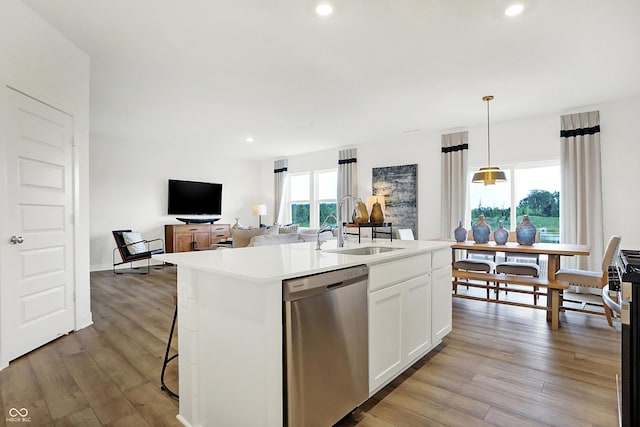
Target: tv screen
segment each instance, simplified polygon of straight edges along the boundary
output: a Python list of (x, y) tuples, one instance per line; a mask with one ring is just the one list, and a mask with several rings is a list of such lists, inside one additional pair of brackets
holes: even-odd
[(222, 184), (192, 181), (172, 180), (170, 179), (168, 183), (168, 214), (172, 215), (176, 214), (199, 215), (222, 215)]

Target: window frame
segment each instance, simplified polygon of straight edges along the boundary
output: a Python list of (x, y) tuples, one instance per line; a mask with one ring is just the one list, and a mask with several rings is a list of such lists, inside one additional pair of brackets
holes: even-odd
[[(310, 171), (305, 171), (301, 172), (293, 173), (288, 173), (286, 179), (286, 200), (287, 212), (286, 216), (288, 225), (293, 222), (292, 213), (292, 204), (309, 204), (310, 210), (309, 227), (313, 223), (311, 210), (312, 206), (311, 199), (313, 195), (313, 177)], [(291, 197), (292, 193), (291, 188), (291, 181), (292, 177), (305, 176), (305, 175), (309, 177), (309, 187), (308, 191), (309, 199), (292, 199)]]
[[(550, 167), (556, 167), (560, 168), (560, 160), (557, 159), (541, 161), (513, 163), (501, 168), (504, 171), (509, 171), (510, 179), (506, 182), (509, 186), (510, 196), (510, 231), (515, 232), (517, 224), (517, 205), (520, 201), (516, 199), (516, 170)], [(470, 183), (467, 187), (466, 202), (465, 223), (472, 225), (472, 219), (471, 192), (474, 185), (482, 185), (480, 184), (475, 184), (471, 182), (475, 169), (468, 172), (468, 182)], [(505, 185), (503, 184), (494, 184), (497, 185)], [(562, 210), (562, 206), (560, 206), (560, 210)]]
[[(319, 175), (323, 173), (335, 172), (337, 176), (338, 168), (332, 168), (330, 169), (322, 169), (306, 171), (294, 172), (288, 173), (286, 179), (285, 204), (287, 208), (286, 219), (287, 223), (292, 223), (292, 204), (303, 204), (308, 203), (310, 212), (309, 225), (310, 228), (317, 228), (321, 225), (319, 224), (320, 216), (320, 203), (336, 203), (337, 208), (337, 199), (319, 199), (320, 190), (319, 186), (320, 182)], [(293, 200), (291, 197), (291, 178), (297, 176), (302, 176), (304, 175), (309, 176), (309, 200)], [(336, 195), (337, 193), (337, 185), (336, 187)]]

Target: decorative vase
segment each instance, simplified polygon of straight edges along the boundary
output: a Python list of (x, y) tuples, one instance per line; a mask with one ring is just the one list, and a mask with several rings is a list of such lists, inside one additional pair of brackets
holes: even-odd
[(508, 240), (509, 232), (505, 229), (503, 225), (503, 221), (499, 221), (499, 223), (498, 227), (494, 232), (494, 239), (497, 245), (505, 245)]
[(235, 222), (231, 227), (231, 229), (235, 230), (236, 229), (240, 228), (240, 229), (244, 227), (239, 223), (239, 218), (237, 217), (235, 218)]
[(484, 220), (484, 216), (480, 215), (479, 219), (472, 227), (473, 235), (475, 243), (481, 244), (488, 243), (491, 231), (489, 224)]
[(516, 228), (516, 239), (519, 244), (524, 245), (531, 245), (535, 242), (536, 232), (536, 227), (532, 224), (527, 215), (523, 215), (522, 221)]
[(369, 221), (369, 217), (368, 212), (366, 206), (362, 201), (358, 200), (356, 204), (357, 205), (354, 209), (353, 213), (352, 218), (353, 223), (366, 223)]
[(454, 236), (456, 241), (458, 242), (462, 242), (466, 241), (467, 237), (467, 231), (464, 227), (463, 225), (463, 221), (459, 221), (459, 225), (454, 231)]
[(381, 205), (379, 202), (375, 202), (372, 207), (371, 213), (370, 216), (370, 222), (372, 223), (379, 224), (384, 222), (384, 215), (382, 211)]

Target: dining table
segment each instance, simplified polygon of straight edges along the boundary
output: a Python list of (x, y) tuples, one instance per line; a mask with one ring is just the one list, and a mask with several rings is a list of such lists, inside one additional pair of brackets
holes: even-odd
[(556, 280), (556, 273), (561, 267), (561, 257), (588, 256), (591, 250), (590, 245), (555, 243), (535, 243), (531, 245), (523, 245), (516, 242), (508, 242), (505, 244), (498, 244), (494, 241), (490, 241), (486, 243), (477, 243), (471, 239), (463, 242), (457, 242), (451, 246), (452, 252), (452, 264), (454, 278), (456, 274), (454, 266), (456, 259), (456, 252), (459, 250), (468, 250), (492, 253), (503, 252), (505, 255), (519, 253), (528, 254), (545, 255), (548, 257), (546, 282), (549, 295), (547, 297), (547, 321), (550, 322), (552, 330), (557, 330), (559, 326), (559, 314), (562, 304), (562, 289), (568, 287), (568, 283)]

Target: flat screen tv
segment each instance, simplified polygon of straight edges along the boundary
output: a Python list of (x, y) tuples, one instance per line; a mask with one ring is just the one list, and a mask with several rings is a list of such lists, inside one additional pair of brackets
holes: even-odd
[(192, 181), (174, 180), (170, 179), (168, 182), (168, 215), (222, 215), (222, 184)]

